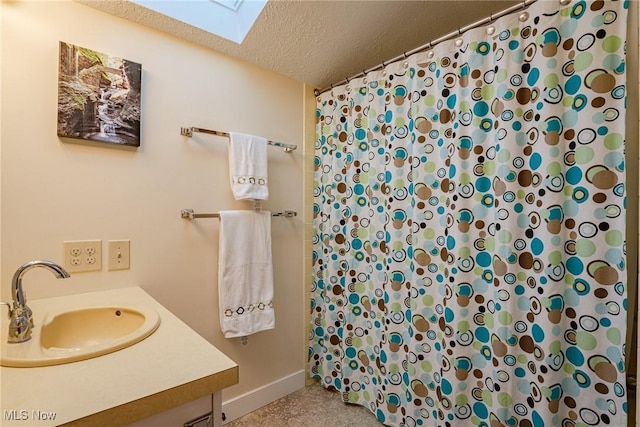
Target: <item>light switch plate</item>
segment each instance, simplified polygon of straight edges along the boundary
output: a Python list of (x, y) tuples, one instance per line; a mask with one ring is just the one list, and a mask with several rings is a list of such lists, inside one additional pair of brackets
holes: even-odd
[(115, 240), (113, 241), (108, 241), (108, 267), (109, 271), (118, 270), (130, 269), (130, 240)]
[(70, 273), (94, 271), (98, 271), (102, 270), (102, 253), (101, 248), (102, 244), (102, 240), (84, 240), (80, 241), (63, 241), (63, 256), (64, 268)]

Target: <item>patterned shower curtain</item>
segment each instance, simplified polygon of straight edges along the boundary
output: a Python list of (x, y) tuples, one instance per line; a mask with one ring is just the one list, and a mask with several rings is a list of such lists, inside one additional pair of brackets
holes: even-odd
[(626, 312), (624, 145), (625, 125), (625, 42), (627, 6), (623, 1), (574, 1), (564, 7), (557, 1), (538, 1), (523, 16), (521, 11), (389, 66), (318, 97), (315, 165), (313, 274), (309, 357), (310, 373), (326, 387), (340, 392), (344, 401), (364, 405), (384, 424), (396, 426), (626, 426), (627, 411), (624, 360)]

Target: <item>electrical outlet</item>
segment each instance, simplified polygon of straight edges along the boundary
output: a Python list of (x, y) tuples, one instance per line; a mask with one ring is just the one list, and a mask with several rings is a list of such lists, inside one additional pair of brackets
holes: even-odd
[(122, 270), (130, 268), (130, 240), (119, 240), (115, 241), (108, 241), (108, 268), (110, 271), (115, 270)]
[(65, 269), (70, 273), (84, 272), (89, 271), (98, 271), (102, 270), (102, 254), (101, 250), (102, 240), (86, 240), (82, 241), (63, 241), (63, 260)]

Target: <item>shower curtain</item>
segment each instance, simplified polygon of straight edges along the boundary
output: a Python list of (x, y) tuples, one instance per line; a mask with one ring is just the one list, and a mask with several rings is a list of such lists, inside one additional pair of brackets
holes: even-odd
[(625, 126), (625, 63), (626, 3), (621, 1), (574, 1), (565, 6), (556, 1), (538, 1), (526, 11), (513, 14), (375, 72), (318, 96), (315, 165), (313, 267), (309, 370), (325, 387), (339, 391), (344, 401), (364, 405), (384, 424), (398, 426), (626, 426), (627, 409), (624, 364), (626, 313), (624, 144)]

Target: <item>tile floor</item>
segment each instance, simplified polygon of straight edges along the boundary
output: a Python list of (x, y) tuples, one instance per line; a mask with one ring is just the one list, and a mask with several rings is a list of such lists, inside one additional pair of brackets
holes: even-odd
[[(225, 427), (362, 427), (383, 427), (382, 423), (377, 420), (374, 415), (362, 406), (343, 403), (337, 392), (332, 392), (315, 383), (227, 424)], [(635, 427), (635, 392), (629, 396), (629, 426)]]
[(227, 424), (226, 427), (253, 427), (257, 426), (264, 427), (383, 427), (382, 423), (377, 420), (374, 415), (362, 406), (343, 403), (338, 393), (329, 391), (316, 383), (280, 399), (268, 405)]

